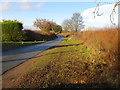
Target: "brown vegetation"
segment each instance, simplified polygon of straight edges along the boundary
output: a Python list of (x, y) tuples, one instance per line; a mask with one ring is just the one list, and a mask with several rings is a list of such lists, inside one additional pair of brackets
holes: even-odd
[(76, 40), (78, 40), (91, 48), (97, 49), (97, 50), (109, 52), (113, 53), (117, 53), (118, 51), (118, 29), (116, 28), (105, 28), (105, 29), (93, 31), (90, 30), (86, 31), (81, 31), (80, 33), (76, 34), (73, 36), (71, 37), (74, 38)]
[(67, 37), (71, 35), (71, 33), (69, 32), (64, 32), (57, 34), (60, 35), (64, 37)]
[(35, 23), (34, 21), (34, 26), (37, 27), (43, 31), (49, 32), (52, 31), (57, 32), (61, 32), (62, 31), (62, 27), (61, 26), (56, 24), (55, 22), (44, 19), (36, 19)]
[(120, 42), (119, 37), (120, 37), (119, 35), (120, 31), (116, 28), (105, 28), (101, 30), (91, 31), (93, 30), (83, 31), (82, 31), (71, 36), (72, 39), (76, 40), (81, 42), (88, 47), (93, 51), (95, 51), (93, 52), (99, 51), (100, 54), (102, 54), (102, 58), (99, 61), (105, 64), (106, 66), (107, 64), (106, 70), (103, 75), (104, 76), (108, 78), (108, 82), (112, 82), (115, 83), (120, 84), (120, 75), (119, 77), (120, 71), (120, 60), (119, 60), (120, 58), (119, 53), (120, 55), (120, 50), (119, 52), (120, 46)]
[(26, 41), (45, 41), (52, 40), (58, 37), (54, 34), (55, 33), (42, 31), (29, 30), (25, 30), (23, 31), (26, 37)]

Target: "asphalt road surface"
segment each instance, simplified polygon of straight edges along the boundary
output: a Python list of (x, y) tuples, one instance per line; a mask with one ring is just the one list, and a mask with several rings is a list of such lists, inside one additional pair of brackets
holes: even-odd
[(2, 61), (0, 61), (1, 64), (2, 62), (2, 72), (0, 74), (2, 74), (7, 71), (11, 69), (12, 68), (13, 68), (21, 63), (22, 63), (26, 60), (30, 59), (37, 54), (47, 49), (48, 49), (53, 46), (57, 44), (64, 39), (63, 38), (62, 36), (58, 36), (58, 38), (54, 40), (49, 41), (41, 44), (37, 44), (35, 45), (22, 47), (14, 50), (10, 50), (2, 53)]

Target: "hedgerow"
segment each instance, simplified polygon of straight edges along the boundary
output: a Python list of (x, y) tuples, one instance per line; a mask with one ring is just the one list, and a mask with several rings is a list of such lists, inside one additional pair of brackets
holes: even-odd
[(16, 21), (7, 20), (5, 20), (1, 22), (0, 23), (2, 27), (2, 41), (20, 41), (24, 40), (24, 36), (22, 32), (23, 26), (24, 25), (20, 22), (15, 20)]

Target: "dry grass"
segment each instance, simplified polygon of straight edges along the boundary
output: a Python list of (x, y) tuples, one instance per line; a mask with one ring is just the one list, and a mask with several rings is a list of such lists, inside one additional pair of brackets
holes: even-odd
[(52, 32), (36, 31), (34, 30), (25, 30), (23, 31), (26, 37), (26, 41), (47, 41), (52, 40), (57, 38), (57, 36)]
[(105, 29), (93, 31), (91, 30), (87, 31), (83, 31), (79, 33), (72, 36), (72, 38), (73, 38), (80, 41), (86, 45), (93, 49), (93, 48), (98, 50), (103, 51), (114, 53), (117, 53), (118, 51), (118, 29), (116, 28), (105, 28)]
[[(119, 54), (120, 56), (120, 50), (119, 52), (120, 46), (120, 42), (119, 37), (120, 37), (119, 35), (120, 31), (116, 28), (104, 28), (104, 29), (93, 31), (91, 30), (83, 31), (77, 34), (72, 35), (71, 38), (73, 39), (81, 42), (88, 47), (93, 51), (95, 51), (93, 52), (99, 51), (100, 54), (102, 54), (102, 56), (100, 60), (99, 61), (107, 64), (108, 65), (105, 72), (104, 72), (103, 76), (106, 77), (103, 79), (108, 78), (108, 82), (112, 82), (115, 83), (120, 84), (120, 76), (119, 78), (120, 72), (120, 58)], [(116, 77), (114, 76), (115, 74), (116, 76)]]
[(65, 32), (57, 34), (63, 36), (66, 37), (67, 37), (72, 33), (68, 32)]

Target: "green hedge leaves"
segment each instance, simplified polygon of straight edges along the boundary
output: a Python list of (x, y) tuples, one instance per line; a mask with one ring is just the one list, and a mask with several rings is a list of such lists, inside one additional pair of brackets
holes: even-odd
[(24, 40), (24, 36), (22, 32), (23, 26), (23, 24), (22, 23), (18, 21), (13, 21), (10, 20), (1, 22), (0, 23), (2, 27), (2, 41), (23, 41)]

